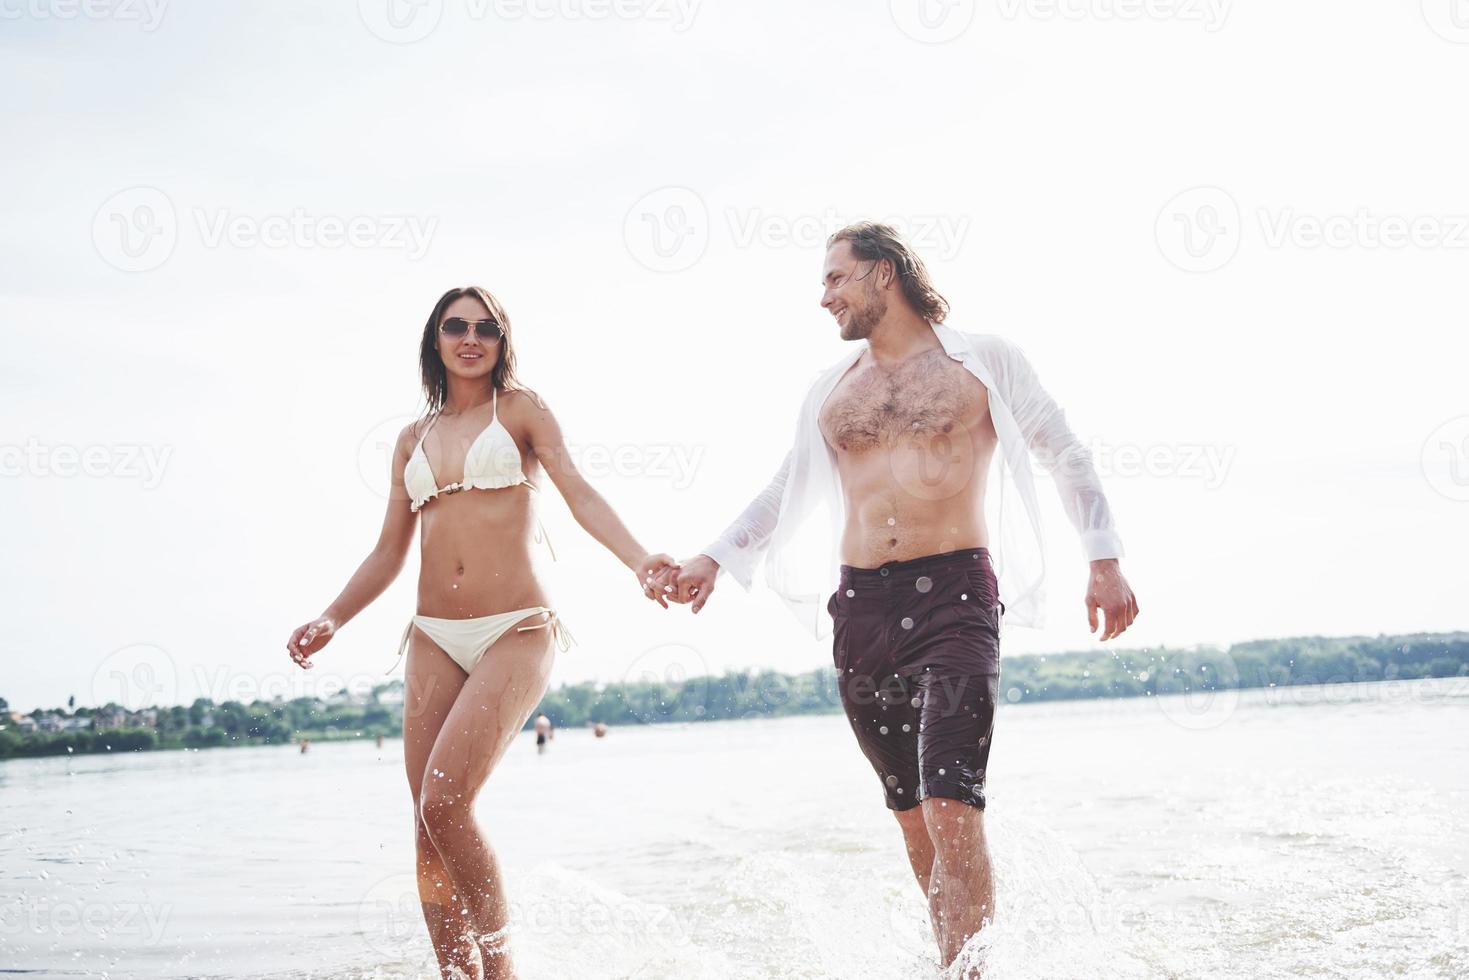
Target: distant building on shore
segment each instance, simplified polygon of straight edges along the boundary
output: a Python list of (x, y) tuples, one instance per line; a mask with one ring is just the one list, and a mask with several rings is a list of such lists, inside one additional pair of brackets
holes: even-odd
[(94, 730), (101, 731), (122, 728), (157, 728), (158, 713), (154, 707), (135, 712), (113, 707), (100, 710), (92, 716), (91, 726)]

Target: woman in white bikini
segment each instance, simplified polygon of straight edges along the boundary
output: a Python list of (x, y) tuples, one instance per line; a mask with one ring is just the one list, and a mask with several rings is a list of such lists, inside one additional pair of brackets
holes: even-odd
[(506, 938), (507, 906), (495, 853), (476, 827), (472, 809), (479, 790), (541, 699), (554, 659), (552, 640), (564, 651), (570, 638), (533, 571), (529, 552), (534, 515), (526, 472), (543, 466), (581, 526), (637, 575), (647, 597), (666, 605), (650, 584), (653, 575), (678, 564), (665, 554), (648, 554), (572, 464), (556, 420), (542, 400), (517, 381), (510, 321), (496, 298), (478, 286), (449, 290), (436, 304), (421, 336), (420, 363), (429, 415), (403, 429), (396, 442), (387, 512), (377, 545), (324, 614), (292, 632), (287, 651), (305, 669), (333, 635), (385, 590), (404, 566), (420, 511), (423, 521), (417, 611), (403, 636), (398, 656), (407, 650), (403, 734), (407, 775), (414, 802), (419, 897), (443, 976), (498, 978), (515, 975)]

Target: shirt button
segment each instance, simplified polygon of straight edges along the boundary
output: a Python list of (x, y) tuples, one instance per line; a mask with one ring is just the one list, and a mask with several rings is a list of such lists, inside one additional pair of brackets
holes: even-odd
[(883, 567), (880, 571), (881, 576), (886, 577), (889, 575), (889, 569)]

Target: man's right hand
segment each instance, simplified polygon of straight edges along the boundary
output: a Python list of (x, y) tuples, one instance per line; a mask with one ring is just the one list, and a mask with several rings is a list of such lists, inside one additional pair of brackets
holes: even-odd
[(682, 563), (682, 567), (673, 579), (677, 592), (669, 597), (679, 603), (693, 603), (692, 612), (696, 614), (700, 611), (714, 590), (719, 567), (719, 563), (707, 555), (699, 554)]

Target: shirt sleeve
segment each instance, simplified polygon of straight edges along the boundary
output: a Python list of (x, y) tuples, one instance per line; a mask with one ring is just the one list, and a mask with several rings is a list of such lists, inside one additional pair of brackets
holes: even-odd
[(701, 552), (720, 564), (720, 569), (728, 573), (748, 591), (752, 588), (754, 571), (760, 557), (768, 545), (776, 526), (787, 481), (789, 477), (794, 449), (788, 453), (771, 481), (717, 539)]
[(1033, 367), (1019, 346), (1002, 340), (999, 355), (994, 360), (997, 382), (1024, 439), (1037, 461), (1052, 477), (1066, 513), (1078, 532), (1087, 560), (1124, 557), (1122, 543), (1090, 453), (1068, 426), (1064, 411), (1042, 386)]

